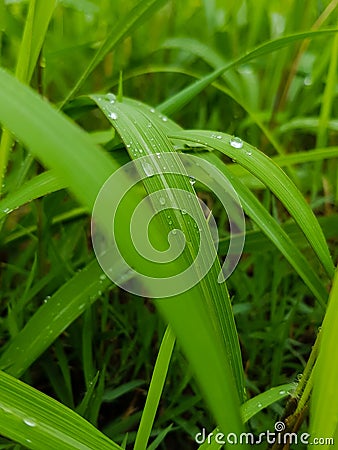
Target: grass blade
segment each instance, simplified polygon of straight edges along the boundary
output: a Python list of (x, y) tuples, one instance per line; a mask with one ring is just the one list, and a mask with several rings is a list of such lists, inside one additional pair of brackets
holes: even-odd
[(74, 320), (84, 312), (86, 308), (96, 301), (99, 297), (101, 293), (111, 285), (111, 281), (104, 276), (101, 269), (96, 260), (93, 260), (90, 264), (60, 288), (48, 301), (42, 305), (22, 329), (9, 344), (2, 354), (0, 360), (0, 367), (8, 373), (19, 378), (27, 369), (52, 343)]
[(167, 328), (162, 341), (154, 368), (152, 378), (150, 384), (146, 401), (143, 411), (134, 446), (134, 450), (144, 450), (147, 448), (148, 442), (155, 417), (164, 385), (169, 365), (175, 342), (175, 337), (170, 327)]
[(287, 234), (282, 228), (261, 204), (251, 191), (235, 176), (227, 168), (213, 153), (206, 153), (203, 157), (211, 162), (222, 171), (230, 181), (238, 194), (246, 214), (254, 221), (276, 246), (290, 263), (312, 292), (325, 310), (328, 294), (323, 284), (306, 259), (291, 240)]
[[(187, 291), (164, 300), (155, 300), (155, 304), (171, 326), (191, 364), (200, 383), (209, 405), (221, 427), (225, 429), (241, 429), (237, 397), (243, 399), (243, 373), (237, 335), (228, 294), (224, 284), (216, 283), (220, 267), (217, 260), (215, 265), (200, 283)], [(155, 155), (157, 164), (164, 160), (157, 157), (173, 151), (172, 145), (166, 136), (166, 131), (173, 126), (169, 120), (148, 107), (137, 102), (126, 100), (118, 103), (111, 93), (106, 96), (92, 96), (122, 139), (131, 157), (137, 159), (142, 154)], [(168, 197), (167, 207), (173, 209), (169, 223), (166, 217), (161, 222), (162, 235), (166, 235), (172, 228), (183, 229), (190, 243), (187, 252), (196, 251), (196, 233), (192, 228), (187, 218), (179, 212), (185, 206), (174, 197), (173, 201)], [(183, 175), (167, 178), (165, 173), (159, 177), (149, 177), (143, 181), (149, 193), (164, 189), (170, 190), (177, 187), (190, 192), (192, 205), (186, 206), (189, 211), (197, 207), (196, 215), (202, 212), (187, 177)], [(151, 266), (149, 261), (140, 260), (141, 266), (137, 267), (138, 262), (135, 257), (132, 264), (142, 273), (147, 266), (155, 270), (155, 265)], [(186, 264), (183, 259), (183, 263), (175, 261), (176, 268), (181, 264)], [(170, 266), (165, 265), (164, 270), (170, 273)], [(228, 406), (227, 411), (223, 410), (224, 401)], [(210, 235), (206, 232), (202, 234), (205, 239)], [(187, 254), (188, 262), (194, 257)], [(237, 383), (237, 396), (235, 387), (235, 378)], [(177, 201), (179, 213), (175, 209)], [(184, 166), (181, 173), (185, 171)]]
[(106, 450), (120, 450), (121, 448), (90, 424), (74, 412), (58, 402), (7, 374), (0, 372), (1, 395), (0, 404), (0, 433), (5, 436), (33, 450), (47, 450), (52, 448), (62, 450), (68, 450), (72, 449), (83, 450), (99, 449)]
[(224, 72), (237, 65), (246, 63), (258, 57), (260, 57), (285, 47), (295, 42), (308, 38), (313, 38), (323, 36), (337, 32), (337, 30), (330, 30), (311, 31), (287, 36), (273, 40), (259, 46), (253, 50), (233, 61), (209, 74), (203, 78), (195, 82), (180, 92), (158, 106), (158, 110), (169, 115), (179, 110), (184, 106), (192, 99), (220, 77)]
[(127, 19), (117, 25), (106, 38), (77, 82), (66, 98), (62, 103), (61, 108), (71, 99), (80, 88), (85, 80), (103, 59), (107, 54), (111, 50), (145, 21), (150, 16), (168, 1), (166, 0), (141, 0), (128, 14)]
[(294, 184), (287, 176), (280, 167), (264, 154), (250, 145), (240, 140), (240, 148), (231, 145), (231, 141), (233, 137), (224, 133), (212, 133), (205, 131), (187, 131), (180, 134), (173, 135), (172, 138), (181, 139), (185, 137), (188, 141), (199, 143), (203, 142), (204, 144), (225, 154), (232, 159), (236, 161), (263, 182), (281, 201), (300, 227), (329, 276), (332, 277), (334, 272), (334, 266), (322, 231), (315, 216), (302, 195)]
[[(337, 408), (338, 400), (337, 381), (338, 375), (338, 359), (333, 356), (336, 355), (336, 347), (338, 340), (338, 330), (336, 317), (338, 305), (338, 273), (336, 273), (329, 300), (328, 306), (321, 330), (320, 339), (319, 355), (314, 370), (314, 382), (312, 399), (311, 404), (311, 412), (310, 431), (312, 437), (321, 437), (330, 438), (334, 437), (337, 432), (338, 422)], [(324, 448), (329, 448), (329, 445), (322, 444)]]
[(8, 214), (26, 203), (43, 196), (61, 189), (65, 187), (65, 183), (52, 171), (46, 171), (30, 180), (17, 190), (8, 195), (6, 198), (0, 201), (0, 220)]

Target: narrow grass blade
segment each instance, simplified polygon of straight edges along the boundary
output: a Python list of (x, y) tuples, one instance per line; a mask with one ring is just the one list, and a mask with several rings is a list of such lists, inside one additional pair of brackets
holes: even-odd
[(268, 212), (250, 190), (235, 176), (231, 172), (219, 158), (212, 153), (206, 153), (203, 158), (211, 162), (223, 172), (232, 184), (239, 196), (244, 209), (246, 213), (260, 228), (271, 240), (281, 252), (310, 289), (321, 305), (325, 310), (328, 294), (323, 284), (316, 273), (312, 268), (306, 259), (289, 237), (283, 229), (277, 222)]
[(148, 392), (139, 427), (138, 429), (134, 446), (134, 450), (145, 450), (147, 447), (153, 424), (163, 389), (169, 365), (175, 342), (175, 337), (169, 325), (165, 333), (159, 350)]
[[(15, 74), (19, 81), (28, 84), (30, 81), (40, 53), (48, 26), (57, 0), (32, 0), (29, 4), (28, 14), (18, 57)], [(8, 130), (4, 129), (1, 137), (0, 148), (0, 194), (2, 187), (2, 183), (7, 167), (10, 149), (13, 143), (13, 139)]]
[[(311, 404), (310, 429), (311, 437), (328, 438), (334, 437), (337, 432), (338, 422), (338, 392), (337, 388), (338, 370), (338, 360), (335, 356), (337, 352), (336, 348), (338, 340), (337, 314), (338, 304), (338, 271), (336, 273), (329, 300), (328, 306), (320, 334), (320, 345), (318, 358), (314, 370), (314, 383)], [(323, 448), (330, 448), (330, 445), (323, 445)]]
[[(264, 408), (266, 408), (274, 403), (279, 401), (292, 394), (296, 387), (295, 383), (289, 383), (287, 384), (281, 385), (270, 389), (252, 398), (244, 403), (241, 407), (241, 412), (244, 423), (248, 422), (253, 417)], [(208, 443), (208, 432), (206, 432), (206, 440), (203, 444), (199, 446), (198, 450), (220, 450), (224, 444), (218, 443), (222, 440), (226, 440), (226, 436), (216, 438), (217, 433), (220, 433), (220, 430), (216, 428), (212, 432)], [(251, 433), (247, 433), (248, 438), (254, 437)]]
[(115, 26), (100, 47), (87, 67), (67, 97), (63, 102), (61, 106), (62, 107), (71, 99), (80, 88), (85, 80), (103, 59), (107, 54), (110, 51), (119, 43), (129, 35), (161, 7), (168, 1), (166, 0), (140, 0), (137, 4), (127, 15), (127, 19)]
[(102, 292), (111, 285), (111, 281), (106, 278), (96, 260), (93, 260), (90, 264), (65, 284), (45, 303), (41, 306), (24, 327), (9, 344), (0, 357), (0, 367), (8, 373), (19, 378), (27, 369), (52, 343), (74, 320), (84, 312), (86, 308), (98, 299)]
[(89, 450), (93, 449), (112, 450), (118, 450), (122, 448), (116, 444), (99, 431), (93, 426), (74, 412), (46, 395), (7, 374), (0, 372), (1, 395), (0, 400), (0, 434), (22, 444), (24, 447), (34, 450), (48, 450), (52, 448), (62, 450)]
[(282, 170), (279, 166), (263, 153), (238, 138), (234, 142), (234, 137), (223, 133), (213, 133), (205, 131), (187, 131), (180, 134), (173, 135), (172, 138), (181, 139), (185, 137), (188, 141), (199, 143), (203, 142), (204, 144), (221, 152), (240, 164), (264, 183), (280, 200), (301, 228), (330, 278), (334, 275), (334, 266), (322, 231), (314, 214), (302, 195), (295, 185)]
[(8, 195), (6, 198), (0, 201), (0, 220), (12, 211), (33, 200), (61, 189), (65, 187), (65, 183), (52, 171), (46, 171), (30, 180), (17, 190)]
[(224, 72), (237, 65), (246, 63), (258, 57), (260, 57), (278, 50), (300, 40), (308, 38), (313, 38), (323, 36), (337, 32), (337, 30), (330, 30), (311, 31), (287, 36), (265, 43), (259, 46), (253, 50), (235, 60), (220, 68), (217, 68), (214, 72), (195, 82), (157, 107), (158, 109), (164, 113), (169, 115), (179, 110), (192, 99), (220, 77)]

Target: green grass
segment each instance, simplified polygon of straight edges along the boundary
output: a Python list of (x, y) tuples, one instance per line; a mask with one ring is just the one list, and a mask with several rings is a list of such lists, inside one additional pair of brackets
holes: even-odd
[[(243, 0), (224, 2), (129, 1), (89, 0), (0, 2), (0, 179), (1, 308), (0, 321), (0, 449), (24, 449), (220, 449), (218, 442), (195, 443), (197, 433), (258, 433), (273, 429), (276, 421), (285, 421), (286, 432), (311, 433), (312, 437), (337, 438), (337, 359), (334, 352), (335, 330), (338, 202), (337, 163), (337, 1), (288, 2)], [(228, 279), (220, 283), (220, 271), (231, 240), (226, 209), (231, 195), (226, 180), (230, 181), (242, 205), (246, 221), (245, 241), (241, 261)], [(103, 271), (95, 256), (90, 229), (110, 245), (110, 220), (116, 206), (114, 225), (120, 254), (110, 246), (112, 282)], [(234, 225), (240, 230), (240, 212), (233, 206)], [(125, 170), (133, 162), (139, 183)], [(142, 209), (136, 225), (130, 221), (139, 204)], [(113, 184), (101, 189), (111, 175)], [(181, 249), (181, 232), (187, 240)], [(250, 448), (245, 442), (235, 448)]]

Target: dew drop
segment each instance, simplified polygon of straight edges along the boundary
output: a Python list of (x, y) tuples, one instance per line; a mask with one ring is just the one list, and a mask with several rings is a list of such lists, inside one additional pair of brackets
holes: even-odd
[(100, 279), (102, 281), (103, 281), (107, 278), (105, 274), (101, 274)]
[(280, 390), (279, 393), (281, 395), (285, 395), (286, 393), (286, 391), (284, 390)]
[(222, 139), (222, 136), (221, 135), (217, 135), (216, 138), (218, 139)]
[(150, 164), (146, 162), (142, 162), (142, 166), (145, 173), (147, 177), (150, 177), (154, 175), (154, 170), (152, 166), (151, 164), (150, 166)]
[(188, 214), (187, 213), (187, 212), (184, 208), (182, 211), (183, 216), (184, 215)]
[(165, 116), (163, 116), (162, 119), (162, 121), (166, 122), (167, 120), (168, 122), (168, 118)]
[(147, 125), (148, 128), (151, 128), (152, 126), (153, 125), (149, 122)]
[(118, 116), (116, 113), (112, 112), (110, 114), (109, 112), (109, 117), (114, 120), (117, 120)]
[(35, 427), (36, 425), (35, 421), (33, 419), (29, 418), (25, 418), (24, 420), (23, 418), (23, 422), (28, 426), (31, 427)]
[(238, 148), (239, 149), (243, 147), (243, 141), (238, 137), (232, 137), (230, 140), (230, 145), (235, 148)]
[(155, 113), (155, 109), (154, 108), (150, 108), (150, 112), (153, 113)]
[(263, 404), (262, 406), (262, 403), (258, 403), (257, 406), (258, 408), (262, 408)]
[(304, 83), (305, 86), (309, 86), (312, 85), (312, 80), (310, 75), (307, 75), (304, 79), (303, 83)]
[(248, 151), (247, 154), (248, 156), (252, 156), (252, 151)]
[(177, 234), (177, 230), (175, 229), (173, 229), (172, 232), (173, 235), (176, 235)]
[(173, 223), (170, 219), (168, 223), (170, 224), (168, 225), (172, 225), (172, 223)]
[(159, 200), (159, 201), (161, 205), (165, 205), (166, 201), (164, 197), (160, 197)]
[(191, 176), (189, 176), (189, 180), (191, 185), (194, 185), (196, 181), (195, 177)]

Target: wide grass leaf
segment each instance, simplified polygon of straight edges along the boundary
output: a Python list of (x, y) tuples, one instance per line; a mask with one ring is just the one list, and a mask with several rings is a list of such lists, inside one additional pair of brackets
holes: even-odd
[[(217, 279), (221, 269), (217, 257), (208, 274), (196, 285), (187, 291), (164, 300), (155, 300), (156, 305), (171, 326), (193, 369), (208, 403), (217, 421), (222, 428), (228, 430), (241, 429), (238, 400), (243, 401), (244, 388), (243, 381), (243, 372), (237, 335), (229, 297), (225, 284), (218, 284)], [(135, 160), (147, 154), (154, 165), (167, 165), (168, 160), (164, 157), (167, 152), (173, 153), (169, 163), (176, 164), (179, 170), (177, 175), (148, 176), (143, 181), (148, 194), (164, 189), (167, 194), (167, 207), (170, 212), (170, 221), (165, 212), (164, 216), (157, 214), (163, 236), (174, 229), (181, 229), (190, 243), (185, 249), (183, 262), (175, 261), (176, 269), (184, 270), (185, 264), (193, 259), (199, 244), (198, 234), (190, 221), (189, 214), (182, 214), (185, 208), (190, 212), (194, 209), (194, 215), (203, 214), (184, 167), (180, 167), (180, 160), (176, 158), (173, 147), (166, 135), (171, 122), (152, 108), (137, 102), (126, 100), (119, 102), (112, 94), (92, 96), (122, 139), (131, 158)], [(158, 264), (151, 264), (147, 261), (140, 260), (138, 269), (141, 273), (147, 266), (155, 273), (159, 272)], [(180, 198), (175, 197), (175, 188), (187, 191), (191, 197), (188, 205)], [(201, 238), (210, 239), (207, 228), (201, 231)], [(137, 267), (138, 261), (133, 259), (133, 268)], [(170, 265), (165, 265), (164, 270), (170, 272)], [(210, 251), (214, 246), (210, 240)], [(204, 217), (201, 223), (206, 225)]]
[(95, 449), (110, 450), (120, 450), (121, 448), (76, 413), (53, 399), (11, 376), (0, 371), (0, 384), (1, 388), (0, 405), (0, 433), (30, 449), (37, 450), (48, 450), (52, 449), (65, 450), (91, 450)]

